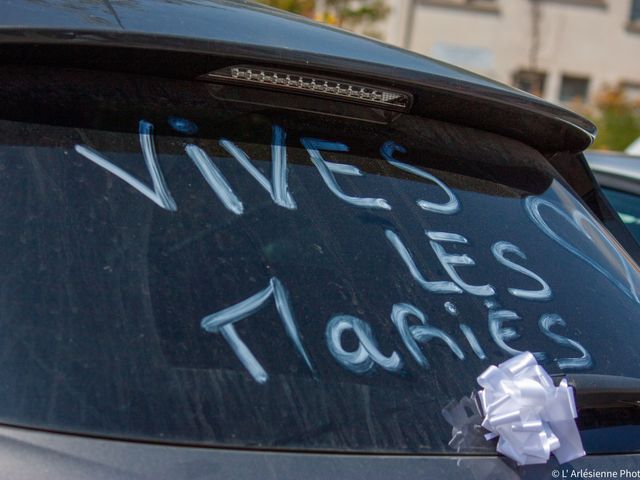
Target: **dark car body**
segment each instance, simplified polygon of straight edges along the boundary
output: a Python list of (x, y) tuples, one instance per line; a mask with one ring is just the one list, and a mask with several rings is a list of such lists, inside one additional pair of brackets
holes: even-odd
[[(495, 446), (457, 452), (447, 446), (450, 428), (440, 415), (447, 402), (478, 388), (473, 379), (487, 366), (513, 356), (517, 334), (502, 323), (521, 319), (513, 308), (521, 308), (532, 343), (516, 344), (521, 349), (547, 348), (540, 356), (552, 373), (592, 372), (606, 375), (638, 377), (638, 246), (603, 196), (581, 152), (592, 143), (596, 128), (582, 117), (495, 82), (421, 56), (250, 3), (195, 0), (0, 0), (0, 100), (2, 116), (1, 309), (4, 334), (0, 419), (0, 467), (7, 478), (318, 478), (569, 478), (572, 471), (639, 471), (640, 433), (631, 420), (592, 421), (582, 430), (587, 456), (560, 467), (553, 457), (547, 465), (521, 466), (495, 454)], [(407, 96), (403, 107), (373, 105), (359, 99), (273, 88), (219, 76), (238, 67), (315, 79), (313, 84), (337, 82)], [(267, 177), (269, 165), (282, 158), (283, 147), (290, 153), (291, 192)], [(403, 332), (426, 343), (438, 336), (442, 366), (432, 368)], [(442, 280), (452, 263), (480, 266), (469, 284)], [(367, 353), (340, 343), (341, 332), (349, 329), (370, 340)], [(248, 320), (263, 326), (239, 330), (249, 347), (228, 327), (259, 312), (269, 312)], [(515, 276), (513, 264), (526, 261), (526, 279)], [(548, 270), (553, 296), (544, 279), (532, 271)], [(271, 152), (272, 163), (250, 164)], [(444, 333), (447, 320), (459, 337)], [(400, 323), (411, 312), (413, 327)]]

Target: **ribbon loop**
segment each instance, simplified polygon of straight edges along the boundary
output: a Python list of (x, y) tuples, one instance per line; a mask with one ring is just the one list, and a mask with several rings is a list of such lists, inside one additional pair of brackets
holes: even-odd
[(496, 366), (491, 366), (477, 378), (477, 382), (484, 388), (477, 394), (485, 416), (481, 425), (491, 432), (484, 436), (488, 439), (499, 436), (497, 451), (513, 459), (520, 465), (546, 463), (552, 452), (561, 464), (585, 455), (575, 420), (577, 412), (572, 388), (563, 379), (557, 388), (551, 378), (530, 352), (524, 352)]

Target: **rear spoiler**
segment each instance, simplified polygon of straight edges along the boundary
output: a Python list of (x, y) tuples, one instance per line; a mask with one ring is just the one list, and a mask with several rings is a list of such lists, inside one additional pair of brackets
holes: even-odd
[[(183, 79), (197, 79), (212, 72), (240, 65), (264, 65), (272, 69), (291, 70), (308, 75), (323, 75), (349, 82), (371, 84), (408, 93), (413, 99), (409, 113), (489, 131), (521, 141), (548, 155), (558, 152), (581, 152), (592, 143), (596, 132), (595, 126), (581, 116), (525, 93), (496, 83), (465, 72), (450, 77), (435, 69), (411, 70), (398, 65), (377, 63), (292, 49), (240, 44), (226, 41), (105, 29), (83, 30), (48, 28), (6, 28), (0, 28), (0, 64), (33, 64), (148, 74)], [(426, 67), (435, 61), (423, 57)], [(398, 49), (400, 58), (408, 53)]]

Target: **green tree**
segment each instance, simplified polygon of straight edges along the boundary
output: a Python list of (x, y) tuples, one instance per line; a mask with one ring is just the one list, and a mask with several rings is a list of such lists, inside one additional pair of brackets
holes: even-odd
[(385, 5), (384, 0), (360, 0), (355, 2), (350, 0), (327, 0), (328, 11), (334, 16), (336, 25), (348, 28), (354, 28), (364, 24), (371, 24), (383, 19), (388, 14), (389, 8)]
[(389, 9), (385, 4), (384, 0), (259, 0), (260, 2), (268, 5), (312, 18), (329, 24), (351, 29), (362, 27), (367, 34), (374, 33), (365, 31), (367, 26), (385, 18), (388, 13)]
[(640, 104), (634, 104), (626, 98), (621, 88), (606, 88), (596, 97), (596, 102), (599, 112), (592, 117), (598, 128), (598, 133), (593, 148), (622, 151), (633, 141), (640, 136)]
[(314, 14), (315, 2), (314, 0), (259, 0), (259, 2), (273, 7), (312, 18)]

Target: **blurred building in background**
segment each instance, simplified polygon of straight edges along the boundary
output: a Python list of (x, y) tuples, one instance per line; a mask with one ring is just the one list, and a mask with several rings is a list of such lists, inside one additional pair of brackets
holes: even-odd
[(553, 102), (570, 102), (583, 101), (588, 104), (596, 102), (600, 93), (609, 89), (620, 89), (629, 102), (640, 101), (640, 0), (387, 0), (389, 11), (380, 27), (385, 41), (476, 72), (533, 93)]
[(552, 102), (563, 104), (593, 120), (600, 130), (594, 147), (616, 150), (623, 150), (640, 135), (640, 0), (258, 0), (271, 5), (305, 15), (330, 24), (349, 29), (484, 75), (542, 97)]

